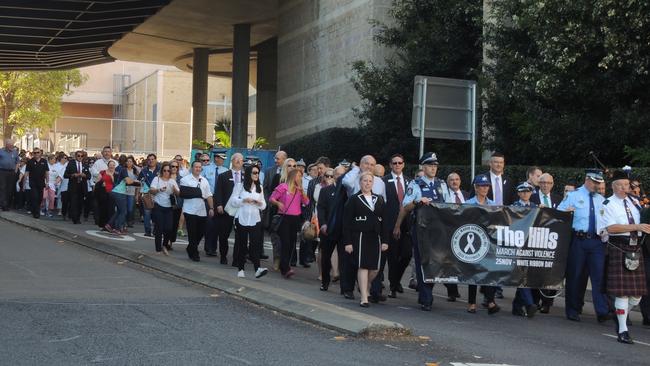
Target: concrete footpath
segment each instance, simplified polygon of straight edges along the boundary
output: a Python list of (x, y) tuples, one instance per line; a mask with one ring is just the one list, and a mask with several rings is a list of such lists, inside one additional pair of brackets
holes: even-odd
[[(63, 221), (60, 217), (35, 219), (23, 212), (10, 211), (0, 213), (0, 218), (12, 223), (43, 232), (61, 239), (81, 245), (189, 281), (213, 288), (282, 314), (350, 335), (359, 336), (388, 336), (408, 335), (411, 331), (400, 324), (342, 306), (336, 304), (344, 299), (338, 295), (338, 289), (335, 285), (327, 294), (319, 291), (318, 273), (315, 266), (310, 269), (296, 268), (297, 275), (288, 281), (272, 270), (272, 260), (263, 261), (261, 266), (269, 268), (269, 274), (260, 279), (255, 279), (252, 264), (247, 263), (246, 279), (236, 278), (237, 269), (229, 265), (232, 261), (230, 256), (228, 265), (221, 265), (218, 258), (202, 256), (201, 262), (193, 262), (188, 259), (185, 249), (187, 244), (186, 237), (180, 237), (168, 257), (155, 252), (153, 238), (145, 237), (143, 226), (139, 223), (125, 235), (115, 235), (100, 231), (98, 227), (92, 224), (92, 219), (79, 225), (74, 225), (69, 221)], [(265, 252), (270, 255), (271, 251), (269, 243), (265, 243)], [(199, 250), (203, 253), (201, 244)]]

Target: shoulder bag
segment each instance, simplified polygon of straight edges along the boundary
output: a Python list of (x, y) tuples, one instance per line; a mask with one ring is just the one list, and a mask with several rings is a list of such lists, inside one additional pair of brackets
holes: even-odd
[[(276, 213), (278, 214), (273, 215), (269, 228), (271, 232), (277, 233), (280, 227), (282, 222), (285, 215), (285, 213)], [(296, 195), (300, 192), (296, 191), (288, 206), (285, 207), (285, 212), (288, 210), (296, 196)]]

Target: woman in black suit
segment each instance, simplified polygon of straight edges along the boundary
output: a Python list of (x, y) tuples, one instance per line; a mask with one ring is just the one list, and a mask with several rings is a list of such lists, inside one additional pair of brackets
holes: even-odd
[(388, 236), (383, 224), (383, 216), (385, 203), (382, 196), (372, 193), (374, 178), (373, 173), (366, 172), (359, 175), (361, 190), (352, 196), (345, 205), (343, 219), (343, 230), (345, 249), (350, 257), (349, 263), (357, 267), (357, 279), (361, 294), (360, 306), (368, 307), (369, 286), (378, 272), (382, 251), (388, 250)]

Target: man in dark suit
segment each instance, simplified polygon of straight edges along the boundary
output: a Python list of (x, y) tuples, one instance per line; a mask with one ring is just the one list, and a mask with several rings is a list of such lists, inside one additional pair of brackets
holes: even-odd
[[(390, 234), (388, 251), (382, 255), (381, 264), (378, 275), (373, 282), (371, 290), (371, 301), (376, 302), (384, 299), (381, 293), (383, 278), (383, 272), (386, 261), (388, 262), (389, 293), (388, 297), (395, 298), (397, 293), (403, 293), (403, 288), (401, 284), (401, 279), (412, 258), (412, 248), (411, 239), (408, 233), (408, 223), (405, 219), (401, 226), (402, 235), (397, 240)], [(385, 184), (386, 196), (386, 204), (384, 214), (384, 220), (383, 224), (392, 229), (394, 227), (402, 205), (407, 186), (411, 179), (403, 174), (403, 170), (405, 165), (405, 158), (400, 154), (394, 154), (390, 160), (390, 166), (391, 172), (382, 178)]]
[[(470, 197), (469, 193), (461, 189), (461, 179), (459, 174), (452, 172), (447, 177), (447, 185), (449, 190), (449, 194), (446, 203), (464, 204)], [(444, 284), (447, 289), (447, 301), (452, 302), (456, 301), (456, 299), (461, 297), (458, 290), (458, 285), (454, 284)]]
[[(511, 205), (515, 200), (515, 187), (510, 179), (504, 175), (505, 163), (505, 159), (503, 154), (495, 151), (491, 156), (489, 163), (490, 168), (490, 172), (483, 173), (490, 179), (491, 185), (488, 194), (488, 198), (495, 202), (496, 205)], [(473, 187), (470, 196), (474, 195)]]
[(539, 178), (539, 193), (534, 193), (531, 197), (531, 202), (535, 203), (539, 206), (543, 205), (543, 207), (555, 208), (559, 205), (563, 198), (562, 196), (551, 192), (554, 185), (554, 180), (552, 176), (547, 173), (543, 173)]
[[(562, 200), (562, 196), (551, 192), (554, 185), (553, 177), (549, 173), (545, 173), (539, 176), (539, 192), (532, 195), (530, 200), (541, 207), (546, 207), (556, 209)], [(553, 290), (533, 290), (533, 302), (538, 305), (540, 313), (549, 313), (551, 307), (557, 291)], [(580, 283), (584, 283), (586, 289), (586, 275), (585, 279)]]
[[(216, 200), (215, 205), (217, 211), (215, 217), (217, 228), (217, 237), (219, 248), (221, 264), (227, 264), (228, 244), (228, 239), (233, 227), (233, 216), (224, 210), (236, 184), (243, 184), (243, 155), (239, 153), (234, 153), (231, 158), (231, 169), (219, 175), (216, 182), (215, 194)], [(233, 266), (235, 265), (233, 258)]]
[[(349, 171), (349, 169), (336, 180), (336, 186), (334, 196), (330, 204), (329, 214), (327, 220), (327, 235), (329, 240), (338, 244), (338, 246), (342, 246), (343, 232), (343, 209), (348, 199), (346, 187), (343, 184), (343, 179)], [(356, 272), (349, 269), (353, 266), (347, 265), (347, 261), (352, 260), (346, 252), (339, 252), (340, 292), (347, 299), (354, 299), (354, 288), (356, 281)]]
[(337, 186), (336, 182), (345, 172), (345, 168), (339, 166), (335, 169), (326, 169), (323, 176), (328, 185), (320, 190), (319, 196), (316, 208), (319, 222), (321, 225), (320, 229), (321, 271), (321, 291), (327, 291), (330, 283), (330, 272), (332, 268), (331, 257), (335, 248), (337, 250), (339, 261), (339, 269), (340, 271), (344, 250), (343, 245), (339, 245), (341, 242), (330, 239), (328, 223), (329, 218), (335, 208), (336, 202), (335, 203)]
[(83, 163), (84, 155), (83, 151), (77, 151), (75, 154), (75, 160), (69, 162), (64, 173), (64, 178), (68, 180), (68, 197), (70, 204), (69, 211), (69, 215), (74, 224), (80, 224), (80, 217), (83, 209), (84, 199), (87, 193), (88, 186), (87, 182), (90, 175), (89, 167)]

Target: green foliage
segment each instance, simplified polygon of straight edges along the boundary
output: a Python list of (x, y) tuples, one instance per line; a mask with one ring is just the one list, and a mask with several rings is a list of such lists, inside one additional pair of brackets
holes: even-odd
[(629, 158), (631, 162), (641, 166), (646, 166), (646, 167), (650, 166), (650, 146), (646, 145), (646, 146), (636, 148), (632, 148), (626, 145), (624, 149), (627, 158)]
[(229, 148), (232, 146), (231, 143), (231, 139), (230, 134), (225, 131), (216, 131), (215, 134), (216, 139), (215, 143), (219, 146), (225, 148)]
[(70, 93), (70, 87), (80, 86), (87, 78), (78, 70), (61, 70), (40, 72), (22, 71), (16, 71), (0, 72), (0, 117), (3, 123), (3, 136), (8, 137), (14, 135), (21, 136), (31, 129), (50, 127), (61, 113), (61, 97)]
[(212, 147), (212, 145), (204, 140), (194, 139), (192, 142), (192, 148), (195, 149), (204, 150), (211, 149)]
[(320, 156), (327, 155), (334, 164), (346, 159), (349, 161), (358, 161), (360, 157), (373, 151), (365, 144), (364, 137), (359, 129), (353, 128), (334, 128), (306, 136), (290, 142), (281, 148), (287, 152), (289, 156), (296, 158), (302, 158), (307, 162), (313, 162)]
[[(395, 0), (389, 12), (392, 21), (386, 24), (374, 22), (377, 28), (376, 42), (388, 49), (390, 57), (382, 62), (359, 61), (354, 63), (352, 82), (362, 101), (361, 107), (356, 110), (364, 136), (363, 141), (373, 148), (368, 151), (384, 162), (396, 151), (414, 159), (418, 153), (419, 141), (411, 135), (413, 80), (416, 75), (469, 79), (477, 80), (481, 62), (482, 0)], [(427, 150), (444, 151), (448, 158), (458, 163), (468, 161), (469, 143), (444, 140), (427, 140)]]
[[(486, 50), (490, 63), (486, 68), (488, 109), (484, 121), (490, 128), (486, 136), (491, 139), (489, 146), (504, 152), (513, 163), (578, 166), (590, 163), (588, 152), (594, 150), (606, 165), (623, 165), (627, 163), (623, 147), (627, 145), (632, 150), (648, 146), (642, 137), (650, 124), (650, 116), (647, 112), (650, 107), (650, 44), (647, 37), (650, 32), (650, 3), (646, 1), (588, 0), (547, 0), (543, 1), (523, 0), (500, 0), (491, 3), (493, 13), (486, 27)], [(647, 159), (635, 161), (648, 163)]]
[(253, 145), (252, 149), (264, 149), (268, 144), (268, 140), (264, 137), (257, 137)]
[[(553, 191), (559, 194), (563, 193), (564, 185), (570, 182), (577, 183), (578, 186), (584, 182), (584, 168), (571, 168), (563, 167), (541, 166), (542, 171), (551, 174), (554, 178), (554, 186)], [(446, 178), (449, 173), (454, 172), (458, 173), (461, 177), (462, 189), (469, 191), (471, 187), (471, 170), (469, 165), (441, 165), (438, 170), (437, 176), (441, 178)], [(529, 166), (519, 165), (507, 165), (505, 171), (505, 175), (517, 183), (527, 180), (527, 170)], [(650, 183), (650, 168), (633, 168), (632, 175), (647, 184)], [(489, 171), (489, 167), (485, 166), (477, 166), (476, 174), (484, 173)], [(409, 166), (409, 171), (411, 175), (417, 168), (417, 166)]]

